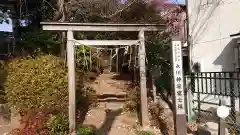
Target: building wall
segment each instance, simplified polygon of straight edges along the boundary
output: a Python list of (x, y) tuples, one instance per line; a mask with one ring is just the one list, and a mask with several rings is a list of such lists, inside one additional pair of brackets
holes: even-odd
[(229, 35), (240, 32), (240, 19), (238, 14), (240, 13), (240, 0), (188, 0), (189, 30), (191, 48), (190, 49), (190, 56), (193, 64), (197, 62), (201, 64), (201, 72), (220, 71), (230, 71), (234, 70), (233, 67), (233, 47), (235, 43), (230, 37)]
[(186, 15), (186, 11), (185, 7), (182, 7), (181, 19), (180, 24), (180, 32), (181, 38), (183, 42), (186, 42), (187, 35), (186, 34), (186, 21), (187, 23), (186, 19), (187, 19)]
[[(233, 48), (237, 45), (235, 40), (231, 39), (230, 36), (231, 34), (240, 33), (240, 19), (239, 15), (240, 11), (240, 0), (188, 0), (188, 4), (187, 6), (188, 10), (189, 24), (190, 48), (189, 53), (190, 53), (191, 65), (192, 66), (197, 63), (201, 64), (200, 65), (200, 72), (215, 72), (230, 71), (234, 71), (233, 56)], [(200, 100), (206, 102), (219, 103), (219, 100), (223, 100), (226, 104), (230, 104), (230, 97), (223, 97), (206, 94), (200, 94)], [(202, 103), (200, 109), (207, 110), (211, 108), (215, 108), (215, 112), (217, 107), (213, 105)], [(197, 100), (197, 94), (193, 94), (191, 98), (191, 100)], [(188, 105), (188, 107), (197, 107), (197, 103), (193, 103)], [(239, 110), (239, 102), (237, 98), (236, 103), (236, 110)], [(204, 84), (203, 88), (208, 87), (210, 90), (209, 82)], [(211, 87), (214, 92), (214, 87)], [(217, 82), (221, 82), (218, 79)], [(223, 85), (222, 87), (227, 87)]]

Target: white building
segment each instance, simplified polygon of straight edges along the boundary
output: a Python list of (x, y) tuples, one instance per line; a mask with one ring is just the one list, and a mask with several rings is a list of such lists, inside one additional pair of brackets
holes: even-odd
[[(191, 66), (192, 67), (198, 63), (198, 72), (231, 72), (236, 71), (239, 66), (238, 58), (240, 55), (237, 50), (238, 45), (240, 43), (237, 39), (240, 31), (240, 20), (239, 16), (240, 10), (240, 0), (188, 0), (187, 4), (189, 25), (189, 54)], [(197, 97), (197, 93), (193, 94), (193, 100), (196, 100), (201, 101), (201, 110), (210, 110), (210, 108), (217, 108), (220, 100), (224, 101), (225, 103), (229, 105), (231, 104), (229, 96), (217, 96), (213, 94), (203, 94), (204, 92), (200, 93), (200, 100)], [(223, 90), (227, 93), (232, 91), (228, 88), (231, 85), (229, 81), (225, 83), (223, 80), (217, 80), (214, 82), (210, 79), (205, 79), (208, 81), (201, 82), (202, 80), (199, 81), (200, 85), (198, 86), (195, 82), (195, 91), (200, 89), (196, 87), (202, 87), (201, 91), (210, 92), (205, 90), (214, 91), (220, 95), (222, 90)], [(240, 88), (234, 82), (234, 92), (239, 92), (235, 94), (239, 94)], [(189, 104), (190, 109), (197, 108), (198, 103), (194, 102), (193, 104)], [(235, 101), (235, 107), (238, 112), (239, 109), (239, 101), (237, 98)], [(209, 74), (203, 77), (211, 77)], [(224, 73), (219, 73), (220, 76), (224, 75)], [(208, 118), (204, 118), (207, 122)], [(213, 85), (218, 85), (218, 89), (216, 86)], [(214, 103), (217, 105), (213, 105)], [(213, 75), (214, 73), (210, 74)]]
[(240, 0), (188, 0), (188, 7), (189, 25), (190, 45), (191, 43), (190, 52), (190, 57), (193, 63), (200, 63), (201, 72), (206, 72), (229, 71), (234, 71), (234, 61), (233, 48), (237, 43), (229, 36), (231, 35), (240, 32), (240, 20), (239, 16), (240, 10)]

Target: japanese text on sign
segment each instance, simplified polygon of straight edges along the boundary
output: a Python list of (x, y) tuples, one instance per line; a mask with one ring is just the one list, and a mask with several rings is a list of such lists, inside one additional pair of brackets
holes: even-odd
[(172, 42), (173, 48), (172, 46), (173, 62), (173, 69), (174, 81), (175, 99), (176, 113), (179, 114), (185, 114), (184, 94), (183, 87), (183, 77), (182, 60), (182, 50), (181, 41), (174, 41)]

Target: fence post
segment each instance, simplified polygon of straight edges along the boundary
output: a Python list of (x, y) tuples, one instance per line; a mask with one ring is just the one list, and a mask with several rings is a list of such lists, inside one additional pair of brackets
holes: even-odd
[[(229, 76), (230, 80), (229, 78), (230, 83), (229, 81), (230, 86), (229, 84), (230, 88), (230, 104), (231, 108), (230, 115), (232, 118), (233, 123), (236, 123), (236, 118), (235, 103), (234, 89), (233, 74), (234, 73), (229, 73)], [(235, 131), (232, 131), (231, 129), (230, 133), (231, 135), (235, 135)], [(235, 126), (233, 124), (230, 126)]]
[[(190, 75), (191, 76), (186, 76), (186, 83), (185, 83), (187, 94), (187, 101), (186, 99), (187, 103), (188, 118), (188, 122), (190, 122), (191, 124), (192, 120), (192, 115), (193, 103), (193, 99), (192, 88), (195, 88), (194, 84), (195, 82), (194, 83), (194, 79), (191, 72)], [(190, 83), (188, 83), (189, 81), (190, 79)]]
[(199, 89), (200, 85), (199, 82), (200, 84), (199, 79), (199, 73), (196, 74), (197, 76), (196, 80), (197, 78), (197, 87), (198, 85), (197, 92), (197, 108), (198, 110), (196, 123), (200, 123), (201, 111), (201, 104), (200, 91), (200, 87)]
[(116, 72), (119, 73), (119, 49), (117, 47), (116, 52)]
[[(220, 118), (219, 117), (218, 126), (218, 135), (225, 135), (225, 133), (224, 120)], [(223, 105), (227, 105), (226, 104), (224, 101), (223, 99), (222, 101), (222, 97), (219, 101), (219, 106)]]

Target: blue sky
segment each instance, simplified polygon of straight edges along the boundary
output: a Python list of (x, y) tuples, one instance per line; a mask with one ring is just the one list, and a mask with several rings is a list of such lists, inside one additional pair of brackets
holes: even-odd
[(175, 3), (184, 4), (185, 4), (185, 0), (168, 0)]
[[(9, 23), (2, 22), (4, 23), (0, 24), (0, 31), (3, 32), (1, 31), (8, 32), (12, 32), (13, 30), (12, 24), (12, 20), (9, 18), (8, 17)], [(0, 11), (1, 14), (3, 12), (1, 11)]]

